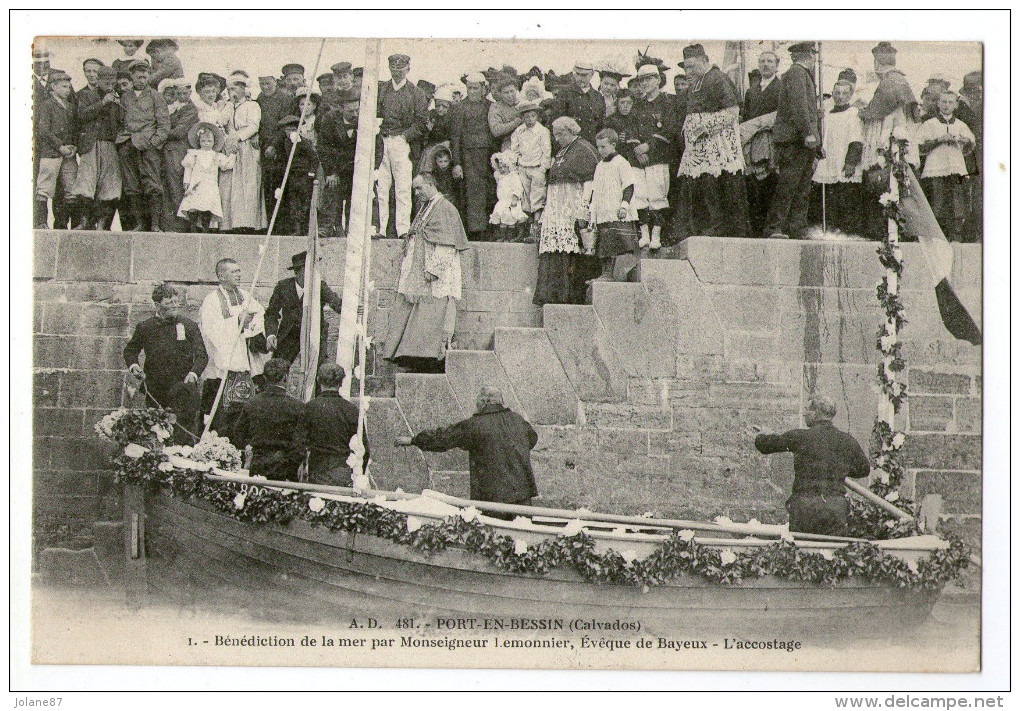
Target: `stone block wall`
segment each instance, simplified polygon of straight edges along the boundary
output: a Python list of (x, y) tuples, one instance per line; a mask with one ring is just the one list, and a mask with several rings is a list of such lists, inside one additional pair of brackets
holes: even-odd
[[(467, 495), (467, 456), (462, 452), (431, 454), (391, 446), (395, 436), (453, 422), (471, 413), (480, 386), (500, 386), (510, 406), (533, 422), (541, 437), (532, 458), (543, 504), (699, 518), (727, 515), (737, 520), (783, 521), (792, 474), (791, 455), (760, 456), (753, 448), (754, 428), (776, 432), (799, 425), (806, 400), (816, 390), (832, 395), (839, 405), (837, 425), (850, 430), (866, 447), (877, 405), (875, 336), (881, 321), (873, 289), (881, 274), (872, 244), (787, 242), (692, 237), (681, 245), (681, 259), (645, 260), (640, 284), (596, 283), (589, 306), (532, 306), (537, 258), (534, 245), (475, 244), (464, 256), (464, 296), (458, 313), (457, 348), (449, 356), (445, 375), (396, 374), (372, 353), (367, 386), (373, 395), (368, 418), (377, 484), (409, 491), (427, 487)], [(117, 505), (104, 450), (92, 434), (92, 423), (125, 400), (121, 352), (134, 324), (152, 314), (151, 287), (165, 277), (188, 285), (192, 312), (212, 287), (215, 260), (234, 255), (250, 277), (258, 256), (256, 236), (129, 234), (36, 232), (34, 345), (35, 529), (38, 543), (87, 546), (89, 524)], [(904, 299), (909, 320), (904, 345), (912, 401), (902, 414), (910, 469), (905, 495), (943, 494), (947, 524), (973, 536), (980, 531), (981, 434), (981, 349), (954, 341), (940, 322), (931, 285), (916, 245), (905, 245)], [(402, 244), (384, 239), (373, 243), (369, 331), (383, 345), (398, 275)], [(275, 280), (289, 275), (290, 256), (305, 247), (302, 238), (272, 238), (255, 295), (265, 304)], [(980, 321), (980, 246), (957, 246), (954, 279), (964, 301)], [(323, 243), (323, 275), (336, 291), (342, 290), (344, 241)], [(334, 342), (337, 317), (327, 310)]]

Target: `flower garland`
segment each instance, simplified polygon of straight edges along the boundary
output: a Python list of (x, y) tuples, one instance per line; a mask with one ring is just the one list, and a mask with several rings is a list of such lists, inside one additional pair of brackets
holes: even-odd
[[(296, 519), (333, 531), (370, 534), (409, 546), (427, 556), (455, 546), (483, 556), (497, 568), (514, 573), (541, 576), (560, 566), (570, 566), (589, 582), (636, 585), (646, 588), (667, 583), (683, 575), (696, 575), (716, 583), (731, 585), (769, 575), (830, 586), (852, 577), (896, 587), (933, 590), (958, 577), (968, 564), (968, 550), (960, 539), (951, 539), (948, 549), (935, 551), (916, 564), (901, 560), (869, 542), (857, 542), (820, 554), (800, 549), (789, 539), (746, 551), (721, 550), (699, 544), (690, 530), (674, 531), (650, 556), (639, 560), (634, 550), (596, 552), (594, 539), (577, 526), (567, 526), (560, 536), (532, 544), (500, 533), (480, 521), (477, 509), (469, 508), (436, 524), (426, 524), (419, 518), (387, 509), (371, 502), (347, 502), (324, 499), (314, 494), (273, 488), (271, 483), (211, 482), (193, 468), (182, 468), (171, 461), (174, 448), (146, 448), (131, 442), (114, 459), (118, 481), (166, 490), (171, 496), (206, 500), (222, 513), (245, 523), (285, 525)], [(875, 521), (871, 523), (887, 538), (903, 533)]]
[[(904, 271), (902, 251), (891, 229), (887, 231), (877, 251), (880, 262), (886, 270), (876, 289), (876, 293), (886, 321), (877, 332), (876, 346), (883, 357), (877, 368), (878, 387), (894, 417), (908, 398), (906, 385), (898, 379), (906, 367), (899, 335), (907, 321), (899, 291), (899, 283)], [(891, 502), (897, 500), (905, 471), (902, 449), (905, 439), (904, 434), (893, 430), (891, 419), (878, 416), (874, 421), (871, 452), (878, 475), (870, 489)], [(891, 177), (895, 177), (896, 189), (883, 194), (879, 199), (887, 219), (899, 223), (901, 219), (899, 201), (909, 188), (906, 171), (911, 169), (904, 157), (907, 150), (907, 140), (895, 136), (890, 139), (889, 148), (882, 153), (891, 169)]]

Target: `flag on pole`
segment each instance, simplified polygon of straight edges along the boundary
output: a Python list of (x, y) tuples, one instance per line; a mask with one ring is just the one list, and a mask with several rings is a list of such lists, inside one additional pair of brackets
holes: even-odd
[(902, 220), (901, 230), (904, 235), (917, 237), (926, 261), (933, 276), (936, 298), (943, 323), (949, 332), (957, 339), (967, 341), (974, 345), (980, 345), (982, 341), (981, 331), (952, 286), (953, 249), (941, 229), (916, 176), (912, 170), (907, 170), (908, 190), (900, 198), (899, 209)]
[(301, 398), (305, 403), (314, 397), (321, 335), (321, 278), (318, 266), (318, 243), (317, 206), (319, 191), (318, 180), (313, 186), (309, 223), (308, 247), (306, 257), (304, 275), (304, 294), (302, 306), (300, 362), (302, 377), (300, 393)]

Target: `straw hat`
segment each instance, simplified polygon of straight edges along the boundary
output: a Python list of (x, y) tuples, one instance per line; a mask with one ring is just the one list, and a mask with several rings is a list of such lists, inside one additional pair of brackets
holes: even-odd
[(218, 151), (222, 148), (225, 138), (224, 133), (220, 127), (212, 123), (206, 122), (200, 122), (191, 127), (188, 133), (188, 142), (191, 147), (196, 149), (199, 148), (198, 137), (199, 130), (204, 129), (211, 131), (214, 137), (214, 145), (213, 150)]

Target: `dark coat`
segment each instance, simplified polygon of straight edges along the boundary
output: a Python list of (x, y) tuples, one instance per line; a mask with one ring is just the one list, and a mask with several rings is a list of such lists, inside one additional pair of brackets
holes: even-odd
[(673, 162), (678, 152), (682, 129), (682, 118), (679, 103), (675, 96), (660, 92), (653, 100), (635, 99), (632, 114), (635, 118), (633, 124), (637, 129), (640, 142), (648, 144), (648, 165), (669, 164)]
[(303, 427), (304, 405), (301, 401), (288, 395), (282, 387), (273, 385), (243, 403), (239, 408), (231, 429), (233, 443), (240, 448), (251, 445), (254, 452), (249, 474), (279, 480), (296, 480), (298, 467), (304, 458), (304, 431)]
[(92, 150), (98, 140), (114, 142), (117, 134), (120, 108), (117, 102), (103, 105), (102, 90), (85, 87), (76, 94), (78, 136), (75, 144), (79, 155), (86, 155)]
[[(190, 371), (200, 376), (207, 364), (207, 354), (198, 324), (188, 318), (166, 319), (155, 315), (138, 324), (123, 353), (126, 366), (136, 364), (140, 353), (145, 352), (144, 372), (146, 377), (146, 386), (161, 403), (166, 404), (159, 394), (168, 394), (173, 386), (182, 382)], [(177, 323), (183, 325), (184, 339), (178, 339)]]
[(262, 94), (256, 99), (261, 111), (261, 115), (259, 131), (259, 144), (263, 150), (270, 146), (276, 146), (279, 134), (284, 132), (276, 124), (285, 117), (296, 103), (293, 96), (281, 90), (277, 90), (272, 96)]
[(747, 121), (778, 110), (779, 100), (782, 84), (782, 79), (778, 77), (770, 82), (766, 88), (762, 90), (760, 81), (750, 86), (745, 93), (743, 108), (740, 121)]
[(796, 429), (774, 435), (757, 435), (754, 446), (762, 453), (791, 452), (795, 455), (793, 493), (843, 494), (843, 481), (846, 477), (859, 478), (866, 477), (870, 472), (870, 464), (867, 456), (855, 439), (848, 433), (836, 429), (831, 423), (816, 424), (807, 429)]
[(795, 63), (782, 77), (776, 120), (773, 129), (773, 139), (776, 144), (795, 144), (803, 146), (805, 137), (813, 136), (820, 141), (819, 120), (815, 82), (811, 73), (804, 67)]
[[(338, 485), (350, 485), (351, 470), (347, 463), (350, 452), (350, 441), (357, 431), (359, 411), (358, 406), (342, 397), (335, 391), (323, 392), (304, 405), (304, 429), (309, 455), (309, 478), (311, 482)], [(365, 461), (368, 461), (370, 453), (367, 433), (363, 430), (362, 439), (365, 449)]]
[[(265, 336), (277, 335), (277, 347), (274, 356), (292, 362), (300, 350), (300, 332), (303, 308), (303, 300), (298, 297), (296, 286), (296, 276), (279, 281), (275, 287), (265, 312)], [(341, 307), (341, 298), (323, 280), (320, 284), (322, 316), (324, 320), (324, 311), (327, 304), (339, 315)]]
[(319, 156), (325, 177), (336, 175), (350, 184), (353, 180), (358, 128), (357, 121), (350, 125), (345, 123), (341, 112), (335, 111), (324, 115), (317, 124), (318, 141), (317, 146)]
[(58, 149), (64, 145), (73, 145), (77, 137), (74, 97), (70, 97), (65, 105), (61, 105), (51, 94), (36, 109), (36, 117), (34, 121), (36, 157), (49, 159), (62, 157)]
[(562, 116), (568, 116), (574, 119), (581, 127), (581, 137), (594, 144), (596, 134), (602, 129), (606, 114), (606, 106), (604, 97), (594, 89), (582, 92), (572, 86), (562, 89), (551, 103), (549, 109), (549, 115), (551, 121)]
[(468, 450), (470, 467), (470, 495), (473, 500), (506, 503), (527, 501), (538, 494), (531, 465), (530, 452), (538, 442), (538, 435), (528, 422), (519, 415), (502, 406), (489, 405), (483, 408), (471, 417), (448, 427), (422, 432), (413, 438), (412, 443), (424, 451), (440, 452), (458, 448)]
[(490, 214), (495, 203), (495, 185), (490, 159), (496, 145), (488, 124), (488, 111), (490, 102), (484, 100), (480, 101), (464, 100), (452, 108), (451, 149), (453, 166), (461, 166), (463, 173), (462, 187), (463, 193), (462, 202), (465, 227), (470, 233), (488, 230)]

